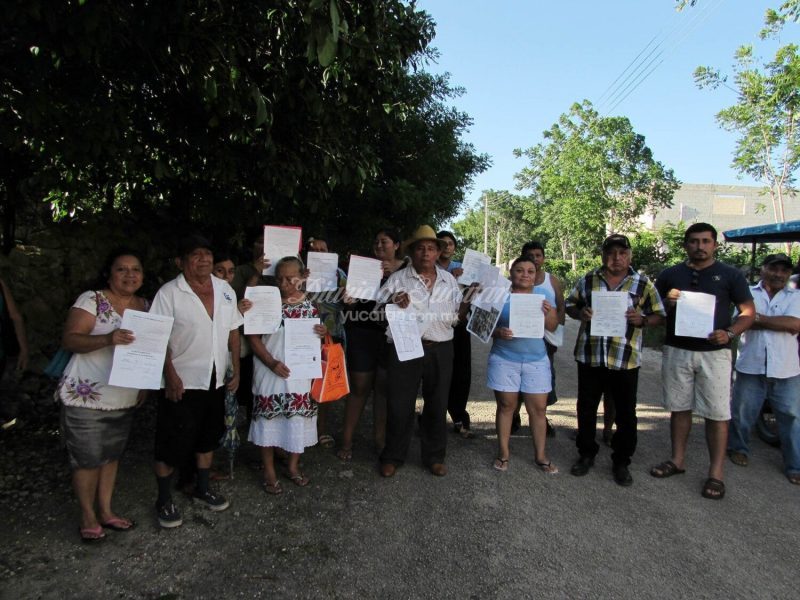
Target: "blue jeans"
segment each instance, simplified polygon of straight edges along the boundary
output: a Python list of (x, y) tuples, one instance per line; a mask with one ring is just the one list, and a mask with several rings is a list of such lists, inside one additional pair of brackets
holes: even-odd
[(764, 375), (747, 374), (736, 371), (731, 408), (732, 417), (730, 427), (728, 446), (729, 451), (749, 454), (749, 435), (759, 415), (765, 398), (769, 399), (777, 423), (784, 463), (784, 470), (787, 475), (800, 474), (800, 375), (784, 379), (768, 378)]

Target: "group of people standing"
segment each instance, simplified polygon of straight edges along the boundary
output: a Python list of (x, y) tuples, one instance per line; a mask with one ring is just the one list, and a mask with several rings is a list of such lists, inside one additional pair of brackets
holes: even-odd
[[(177, 254), (178, 277), (162, 286), (151, 303), (138, 294), (143, 282), (142, 260), (134, 250), (120, 249), (111, 254), (96, 285), (82, 294), (71, 308), (63, 336), (63, 348), (74, 353), (55, 392), (62, 405), (61, 421), (81, 512), (79, 534), (86, 543), (103, 540), (106, 530), (129, 531), (136, 523), (113, 512), (111, 503), (118, 462), (129, 435), (134, 407), (144, 400), (145, 392), (108, 385), (114, 346), (133, 342), (135, 333), (119, 328), (126, 309), (142, 310), (174, 318), (157, 409), (155, 441), (156, 515), (161, 526), (172, 529), (183, 522), (172, 493), (174, 470), (190, 473), (193, 500), (216, 512), (228, 509), (229, 501), (211, 487), (211, 466), (224, 431), (224, 396), (240, 393), (250, 404), (249, 440), (261, 449), (264, 491), (274, 496), (283, 493), (275, 461), (283, 462), (285, 478), (300, 488), (310, 481), (300, 468), (300, 456), (308, 445), (335, 445), (321, 406), (311, 398), (311, 380), (294, 380), (284, 360), (284, 325), (288, 319), (320, 318), (313, 331), (321, 338), (328, 334), (345, 343), (351, 393), (345, 399), (342, 437), (336, 453), (343, 462), (353, 459), (354, 434), (369, 396), (374, 402), (373, 436), (382, 477), (392, 477), (406, 461), (415, 429), (419, 429), (422, 464), (435, 476), (446, 476), (447, 414), (451, 416), (454, 431), (466, 439), (473, 436), (467, 405), (471, 375), (470, 335), (465, 328), (477, 287), (457, 284), (462, 265), (452, 260), (458, 242), (451, 233), (421, 226), (405, 242), (391, 228), (378, 231), (372, 249), (384, 272), (377, 300), (356, 300), (345, 294), (321, 297), (304, 291), (309, 272), (299, 256), (279, 259), (272, 278), (264, 279), (263, 244), (255, 243), (252, 262), (235, 268), (228, 256), (215, 255), (208, 241), (197, 235), (184, 239)], [(510, 265), (510, 288), (492, 335), (486, 380), (496, 399), (497, 456), (491, 466), (501, 472), (509, 470), (511, 433), (521, 404), (528, 412), (536, 467), (547, 474), (559, 473), (545, 446), (552, 429), (545, 412), (555, 398), (553, 355), (561, 344), (564, 314), (581, 322), (575, 350), (578, 371), (577, 458), (570, 473), (582, 477), (592, 468), (599, 446), (595, 439), (600, 398), (614, 409), (616, 430), (611, 438), (613, 479), (624, 487), (633, 483), (629, 467), (637, 445), (637, 389), (644, 328), (667, 324), (662, 373), (664, 406), (671, 412), (672, 455), (649, 472), (663, 479), (686, 472), (686, 450), (693, 412), (705, 418), (710, 465), (701, 493), (712, 500), (724, 497), (723, 467), (726, 450), (737, 465), (747, 465), (749, 433), (764, 397), (770, 397), (780, 425), (786, 474), (791, 483), (800, 483), (800, 360), (795, 336), (800, 332), (800, 294), (786, 286), (792, 262), (782, 253), (765, 258), (760, 282), (751, 288), (738, 270), (715, 260), (716, 230), (700, 222), (687, 228), (684, 240), (687, 261), (663, 271), (654, 283), (631, 267), (631, 245), (626, 235), (610, 235), (602, 244), (602, 266), (580, 278), (565, 300), (559, 280), (544, 271), (544, 247), (530, 242)], [(273, 334), (242, 336), (243, 314), (253, 306), (243, 295), (248, 285), (276, 285), (281, 295), (282, 326)], [(675, 309), (683, 291), (701, 292), (715, 297), (714, 331), (705, 339), (675, 335)], [(592, 336), (593, 294), (606, 291), (627, 293), (626, 335), (617, 337)], [(423, 356), (401, 361), (382, 311), (387, 304), (416, 311)], [(545, 338), (517, 338), (509, 327), (512, 295), (541, 294)], [(741, 335), (733, 396), (734, 423), (729, 441), (731, 341)], [(306, 249), (328, 251), (326, 242), (310, 238)], [(425, 402), (420, 415), (414, 410), (419, 389)]]

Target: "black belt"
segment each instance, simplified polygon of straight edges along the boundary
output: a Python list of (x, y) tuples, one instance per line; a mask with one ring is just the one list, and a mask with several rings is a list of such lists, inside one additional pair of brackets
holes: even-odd
[(444, 342), (433, 341), (431, 340), (422, 339), (421, 342), (423, 347), (429, 347), (437, 345)]

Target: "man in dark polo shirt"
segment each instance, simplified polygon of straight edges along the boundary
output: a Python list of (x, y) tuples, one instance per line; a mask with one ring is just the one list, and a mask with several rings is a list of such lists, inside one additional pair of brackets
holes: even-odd
[[(702, 496), (711, 499), (722, 499), (725, 493), (723, 473), (730, 416), (731, 340), (750, 327), (754, 320), (755, 308), (747, 281), (738, 269), (714, 260), (718, 246), (717, 231), (708, 223), (695, 223), (687, 229), (684, 236), (684, 248), (689, 260), (663, 271), (656, 280), (656, 286), (667, 307), (667, 326), (662, 365), (663, 404), (671, 413), (672, 458), (655, 466), (650, 471), (654, 477), (663, 478), (684, 473), (687, 447), (693, 412), (704, 417), (710, 462), (708, 476), (703, 485)], [(707, 337), (675, 336), (677, 304), (683, 292), (697, 292), (715, 296), (713, 330)], [(732, 305), (738, 309), (739, 315), (734, 323), (731, 318)]]

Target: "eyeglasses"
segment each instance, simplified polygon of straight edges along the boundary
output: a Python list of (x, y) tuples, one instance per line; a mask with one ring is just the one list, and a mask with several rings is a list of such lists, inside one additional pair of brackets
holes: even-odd
[(692, 275), (691, 282), (690, 284), (692, 288), (698, 288), (699, 286), (699, 272), (693, 270)]

